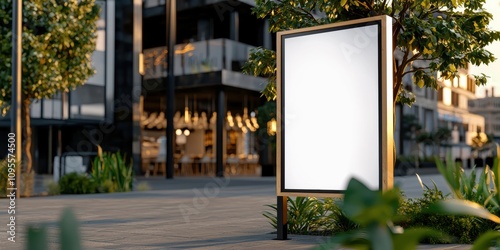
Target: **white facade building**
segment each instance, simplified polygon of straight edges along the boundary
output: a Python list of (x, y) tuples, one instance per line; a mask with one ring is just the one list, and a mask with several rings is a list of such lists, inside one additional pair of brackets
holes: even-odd
[[(448, 146), (440, 148), (439, 153), (441, 158), (446, 158), (450, 152), (453, 159), (468, 160), (471, 156), (471, 150), (470, 146), (473, 138), (480, 132), (484, 132), (485, 120), (483, 116), (473, 113), (469, 109), (469, 102), (476, 99), (475, 94), (476, 88), (475, 81), (472, 77), (468, 75), (468, 69), (460, 69), (456, 78), (452, 80), (444, 80), (439, 78), (439, 73), (437, 76), (439, 89), (436, 91), (429, 88), (420, 88), (411, 82), (410, 76), (404, 79), (404, 87), (416, 95), (416, 101), (412, 107), (404, 106), (402, 112), (400, 104), (396, 109), (398, 120), (398, 125), (396, 131), (397, 155), (416, 156), (432, 155), (434, 153), (431, 148), (416, 144), (415, 141), (405, 140), (401, 143), (401, 122), (402, 115), (414, 115), (422, 126), (422, 131), (431, 132), (435, 132), (439, 128), (447, 128), (452, 131), (451, 138), (448, 142), (443, 142)], [(499, 110), (499, 126), (500, 124), (500, 108)]]
[(489, 135), (493, 136), (496, 141), (500, 141), (500, 97), (494, 97), (494, 87), (491, 90), (491, 95), (488, 95), (488, 90), (486, 93), (486, 97), (473, 100), (469, 100), (468, 104), (470, 111), (484, 116), (485, 120), (485, 127), (484, 132)]

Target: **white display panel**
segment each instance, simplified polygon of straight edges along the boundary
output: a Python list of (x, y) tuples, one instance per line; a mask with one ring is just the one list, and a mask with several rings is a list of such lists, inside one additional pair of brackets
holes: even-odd
[(349, 180), (354, 176), (372, 189), (382, 189), (384, 176), (382, 164), (387, 145), (383, 140), (387, 130), (387, 123), (382, 120), (388, 117), (382, 113), (388, 111), (382, 97), (387, 98), (387, 75), (382, 73), (391, 62), (382, 59), (388, 48), (386, 41), (381, 42), (388, 37), (383, 33), (382, 21), (368, 21), (370, 22), (308, 30), (303, 32), (278, 34), (281, 43), (279, 49), (280, 61), (279, 70), (280, 78), (278, 99), (281, 118), (280, 139), (278, 143), (280, 163), (278, 193), (340, 193), (344, 191)]

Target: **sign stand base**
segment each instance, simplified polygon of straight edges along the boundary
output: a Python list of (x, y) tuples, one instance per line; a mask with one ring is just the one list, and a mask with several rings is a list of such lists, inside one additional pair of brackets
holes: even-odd
[(287, 196), (277, 196), (277, 236), (276, 240), (288, 240), (287, 235), (288, 234), (287, 229)]

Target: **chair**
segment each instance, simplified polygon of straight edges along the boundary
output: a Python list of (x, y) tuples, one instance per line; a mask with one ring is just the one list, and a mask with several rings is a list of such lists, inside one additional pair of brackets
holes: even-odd
[(159, 147), (158, 154), (155, 161), (154, 168), (154, 175), (156, 175), (158, 171), (159, 168), (161, 168), (161, 171), (165, 177), (166, 173), (166, 136), (162, 136), (158, 138), (157, 141), (159, 143)]
[(215, 158), (207, 155), (204, 155), (199, 161), (199, 162), (201, 165), (201, 172), (202, 174), (215, 175)]
[(259, 155), (255, 154), (256, 155), (248, 155), (247, 159), (246, 160), (247, 173), (251, 174), (252, 175), (256, 174), (256, 168), (258, 167), (259, 163)]
[(240, 173), (239, 167), (240, 163), (240, 159), (236, 156), (232, 155), (226, 159), (226, 173), (233, 175)]
[(146, 177), (149, 176), (154, 169), (154, 164), (156, 157), (157, 159), (158, 151), (158, 145), (156, 142), (144, 141), (142, 143), (141, 151), (142, 169), (145, 174)]
[(181, 157), (179, 161), (181, 171), (181, 175), (193, 175), (193, 160), (189, 155), (185, 155)]

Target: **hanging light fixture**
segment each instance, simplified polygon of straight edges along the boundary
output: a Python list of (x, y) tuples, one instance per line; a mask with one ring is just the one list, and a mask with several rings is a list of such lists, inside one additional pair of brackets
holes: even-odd
[(256, 130), (257, 129), (259, 128), (259, 127), (256, 116), (255, 112), (251, 112), (251, 118), (252, 124)]
[(272, 118), (269, 122), (268, 120), (267, 127), (267, 132), (270, 136), (274, 136), (276, 133), (277, 127), (277, 123), (275, 119), (276, 118)]
[(234, 127), (234, 120), (232, 115), (230, 111), (228, 111), (227, 114), (227, 118), (228, 124), (230, 128)]

